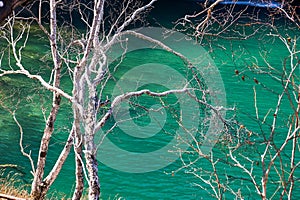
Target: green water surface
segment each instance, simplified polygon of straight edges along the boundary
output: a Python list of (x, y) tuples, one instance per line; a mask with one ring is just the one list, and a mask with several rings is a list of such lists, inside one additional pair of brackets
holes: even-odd
[[(210, 54), (219, 70), (225, 86), (228, 107), (236, 107), (236, 120), (254, 132), (258, 134), (257, 139), (260, 140), (259, 134), (268, 134), (273, 117), (271, 113), (265, 120), (265, 124), (260, 128), (255, 118), (254, 93), (255, 88), (259, 120), (262, 120), (268, 112), (273, 113), (276, 106), (278, 94), (282, 92), (282, 84), (267, 73), (259, 73), (259, 69), (275, 74), (279, 77), (282, 73), (284, 59), (288, 57), (288, 53), (283, 43), (278, 39), (266, 36), (267, 30), (263, 30), (256, 35), (246, 40), (236, 40), (216, 39), (213, 43), (212, 52), (209, 46), (204, 46)], [(207, 192), (196, 185), (197, 184), (207, 187), (203, 182), (186, 172), (185, 168), (172, 176), (171, 172), (181, 167), (181, 162), (177, 160), (165, 168), (152, 172), (137, 174), (118, 171), (99, 163), (99, 175), (101, 183), (102, 199), (112, 198), (117, 195), (131, 200), (136, 199), (211, 199)], [(42, 89), (38, 83), (34, 83), (23, 76), (8, 76), (0, 78), (0, 98), (4, 100), (7, 107), (12, 110), (17, 109), (16, 115), (23, 128), (24, 134), (23, 143), (26, 152), (31, 151), (32, 157), (36, 161), (39, 145), (39, 141), (42, 135), (44, 126), (44, 119), (43, 112), (48, 113), (50, 104), (51, 93)], [(17, 164), (19, 168), (11, 170), (20, 173), (25, 184), (30, 184), (32, 177), (30, 173), (31, 168), (27, 158), (20, 153), (19, 142), (20, 135), (19, 130), (8, 111), (0, 108), (0, 164)], [(50, 170), (64, 145), (72, 122), (71, 105), (63, 99), (56, 125), (56, 129), (52, 138), (47, 159), (46, 175)], [(161, 137), (153, 137), (149, 140), (134, 140), (116, 128), (109, 138), (121, 147), (130, 151), (145, 152), (155, 149), (171, 140), (174, 129), (170, 118), (170, 125), (168, 123), (165, 137), (166, 141), (160, 141)], [(130, 63), (144, 63), (157, 60), (178, 70), (184, 67), (181, 60), (161, 50), (146, 49), (130, 53), (119, 67), (120, 72), (130, 69)], [(25, 50), (24, 65), (45, 77), (50, 73), (49, 68), (40, 59), (41, 54), (49, 52), (49, 46), (36, 34), (31, 37)], [(60, 175), (50, 190), (65, 194), (68, 198), (72, 195), (74, 184), (74, 155), (72, 151)], [(293, 113), (288, 102), (285, 97), (279, 113), (278, 142), (282, 141), (287, 130), (287, 123), (289, 118)], [(232, 186), (235, 190), (240, 188), (247, 199), (259, 199), (249, 181), (245, 180), (243, 184), (232, 182)], [(229, 168), (224, 164), (220, 164), (218, 169), (221, 176), (231, 174), (249, 178), (233, 167)], [(280, 32), (294, 38), (299, 36), (299, 30), (289, 27), (282, 23)], [(149, 116), (143, 116), (134, 121), (137, 125), (146, 126), (149, 122)], [(70, 92), (71, 84), (67, 74), (62, 81), (63, 88)], [(143, 96), (139, 101), (146, 106), (152, 105), (153, 98)], [(245, 155), (251, 155), (253, 159), (259, 161), (259, 154), (251, 152), (256, 148), (249, 147)], [(300, 186), (296, 185), (293, 199), (300, 198)], [(134, 117), (144, 113), (142, 109), (140, 110), (132, 110), (131, 116)], [(198, 163), (199, 168), (206, 169), (209, 165), (205, 161)], [(151, 89), (163, 90), (165, 88), (151, 85)], [(254, 170), (258, 177), (263, 172), (258, 168)], [(264, 61), (264, 57), (275, 70), (271, 70)], [(108, 83), (107, 94), (108, 96), (113, 86)], [(216, 148), (215, 155), (223, 155)], [(259, 84), (253, 82), (254, 77), (258, 80)], [(228, 193), (227, 199), (234, 199)], [(113, 122), (113, 118), (109, 123), (107, 129)], [(178, 105), (174, 105), (173, 109), (178, 109)], [(165, 101), (173, 101), (171, 97)], [(238, 76), (234, 70), (239, 70)], [(299, 84), (299, 79), (294, 80)], [(299, 68), (296, 74), (300, 74)], [(2, 62), (3, 66), (8, 63)], [(298, 169), (296, 176), (300, 173)], [(115, 78), (119, 78), (117, 73)], [(223, 145), (218, 143), (218, 147)], [(297, 155), (298, 162), (300, 157)]]

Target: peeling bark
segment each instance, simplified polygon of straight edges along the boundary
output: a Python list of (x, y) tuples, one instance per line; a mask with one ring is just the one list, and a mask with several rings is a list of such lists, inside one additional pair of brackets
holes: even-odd
[(76, 181), (75, 189), (73, 195), (72, 200), (77, 200), (81, 199), (83, 193), (84, 185), (83, 167), (82, 156), (82, 141), (78, 141), (78, 136), (79, 135), (75, 136), (77, 143), (76, 141), (74, 146), (75, 156), (75, 161), (76, 169), (75, 173)]
[[(76, 167), (75, 172), (76, 182), (75, 189), (73, 195), (72, 200), (77, 200), (81, 199), (84, 187), (83, 164), (82, 155), (83, 139), (82, 135), (80, 131), (80, 115), (79, 110), (75, 105), (73, 108), (74, 116), (74, 120), (73, 124), (74, 130), (74, 137), (75, 141), (74, 143), (75, 161), (75, 165)], [(74, 83), (75, 88), (74, 88), (73, 93), (78, 103), (78, 97), (76, 88), (78, 87), (78, 82), (76, 82), (76, 78), (75, 78)], [(78, 71), (75, 69), (74, 73), (77, 78), (79, 77), (78, 75)]]
[(98, 174), (98, 165), (95, 154), (96, 154), (96, 150), (94, 141), (95, 129), (96, 120), (96, 116), (95, 112), (96, 112), (93, 98), (96, 91), (92, 86), (89, 86), (89, 101), (88, 110), (85, 122), (85, 133), (84, 137), (85, 141), (84, 140), (85, 151), (84, 151), (86, 162), (86, 166), (88, 173), (89, 178), (88, 182), (89, 186), (89, 199), (97, 200), (100, 196), (100, 184)]

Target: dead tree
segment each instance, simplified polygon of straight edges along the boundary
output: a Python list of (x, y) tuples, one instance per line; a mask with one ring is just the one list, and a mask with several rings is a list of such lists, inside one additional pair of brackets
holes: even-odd
[[(98, 175), (98, 166), (96, 158), (97, 148), (94, 141), (96, 132), (103, 127), (115, 112), (116, 107), (121, 103), (131, 98), (146, 95), (157, 98), (161, 98), (173, 94), (185, 94), (187, 98), (204, 105), (207, 109), (212, 110), (213, 116), (224, 122), (223, 115), (219, 113), (224, 108), (210, 105), (205, 98), (200, 99), (192, 92), (197, 91), (205, 96), (208, 92), (203, 87), (198, 73), (186, 56), (174, 50), (162, 42), (138, 32), (128, 30), (129, 26), (138, 21), (143, 23), (143, 17), (155, 4), (156, 0), (150, 0), (143, 3), (138, 1), (130, 0), (124, 2), (99, 0), (83, 2), (79, 1), (64, 1), (50, 0), (49, 2), (35, 1), (37, 7), (36, 12), (30, 9), (32, 5), (28, 5), (27, 12), (31, 13), (30, 18), (17, 14), (13, 15), (2, 22), (1, 30), (5, 32), (0, 38), (8, 44), (6, 50), (13, 59), (0, 69), (0, 77), (16, 74), (21, 74), (41, 84), (43, 88), (52, 92), (52, 105), (47, 117), (38, 155), (37, 163), (33, 170), (33, 178), (31, 193), (33, 199), (44, 199), (46, 194), (58, 175), (73, 146), (75, 153), (76, 173), (76, 184), (73, 199), (81, 199), (84, 187), (84, 177), (88, 181), (89, 199), (99, 199), (100, 194), (100, 181)], [(185, 62), (187, 70), (191, 72), (195, 84), (192, 88), (186, 84), (180, 88), (172, 88), (161, 92), (157, 92), (146, 89), (131, 91), (121, 94), (109, 100), (97, 88), (104, 88), (114, 71), (109, 71), (108, 54), (115, 44), (121, 44), (125, 55), (128, 35), (145, 40), (160, 48), (177, 56)], [(33, 73), (24, 65), (22, 56), (31, 33), (31, 28), (35, 22), (48, 40), (51, 63), (51, 76), (46, 79), (41, 76)], [(64, 148), (51, 171), (46, 176), (44, 170), (46, 165), (49, 143), (56, 126), (56, 119), (61, 107), (61, 101), (67, 101), (72, 104), (73, 124)], [(73, 91), (69, 93), (62, 88), (61, 82), (63, 66), (69, 73)], [(84, 32), (78, 30), (72, 22), (75, 15), (86, 28)], [(11, 4), (4, 17), (8, 16), (18, 3)], [(108, 109), (101, 106), (100, 100), (106, 99), (105, 104)], [(49, 24), (49, 28), (44, 24), (45, 20)], [(180, 118), (177, 123), (182, 126)], [(44, 6), (50, 10), (44, 11)], [(64, 16), (67, 20), (59, 18)], [(14, 29), (17, 24), (19, 29)], [(69, 31), (65, 32), (67, 26)], [(166, 108), (169, 106), (161, 105)]]
[[(192, 150), (187, 154), (181, 153), (182, 167), (177, 170), (182, 170), (198, 178), (199, 182), (193, 183), (198, 187), (207, 192), (209, 196), (218, 199), (230, 198), (243, 199), (247, 197), (266, 199), (293, 199), (297, 197), (295, 186), (299, 181), (299, 111), (299, 80), (299, 57), (298, 38), (299, 26), (299, 7), (291, 2), (282, 1), (280, 6), (264, 9), (264, 12), (254, 6), (253, 10), (267, 13), (265, 20), (259, 18), (256, 12), (249, 13), (246, 9), (240, 8), (239, 12), (226, 15), (226, 12), (217, 12), (224, 9), (228, 10), (238, 7), (235, 4), (217, 7), (217, 3), (223, 2), (218, 0), (213, 3), (206, 1), (203, 5), (203, 11), (193, 15), (188, 15), (179, 21), (176, 26), (194, 30), (191, 34), (198, 38), (201, 43), (209, 45), (212, 52), (217, 48), (226, 49), (222, 46), (218, 46), (218, 40), (228, 40), (230, 44), (253, 37), (253, 39), (258, 38), (260, 44), (271, 43), (279, 40), (286, 51), (281, 53), (282, 62), (275, 66), (268, 61), (269, 52), (260, 52), (261, 59), (266, 67), (260, 67), (256, 61), (245, 68), (236, 69), (234, 73), (239, 77), (242, 82), (249, 80), (253, 81), (254, 104), (255, 116), (248, 115), (247, 123), (251, 122), (256, 125), (257, 129), (249, 129), (241, 122), (236, 121), (234, 115), (230, 123), (225, 124), (225, 131), (218, 141), (213, 151), (208, 154), (201, 154), (197, 144), (191, 145)], [(262, 116), (257, 99), (257, 86), (273, 94), (275, 103), (266, 114)], [(248, 69), (253, 73), (262, 74), (274, 80), (280, 89), (274, 90), (271, 85), (266, 85), (263, 80), (247, 76)], [(248, 50), (244, 48), (240, 51), (231, 46), (232, 60), (241, 58), (241, 54)], [(290, 115), (284, 115), (280, 111), (284, 105), (290, 105), (288, 111)], [(289, 24), (290, 32), (281, 27), (282, 22)], [(234, 32), (225, 33), (227, 28)], [(214, 26), (221, 22), (220, 26)]]

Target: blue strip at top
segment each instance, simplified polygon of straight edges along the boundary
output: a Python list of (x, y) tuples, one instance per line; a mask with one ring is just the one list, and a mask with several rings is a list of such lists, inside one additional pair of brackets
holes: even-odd
[[(226, 5), (230, 4), (241, 5), (257, 7), (268, 8), (280, 8), (283, 6), (280, 3), (272, 1), (266, 1), (244, 0), (236, 0), (238, 1), (230, 0), (225, 0), (221, 2), (220, 3), (220, 4), (224, 4)], [(203, 2), (206, 0), (195, 0), (193, 1)], [(217, 0), (210, 0), (211, 2), (215, 2)]]

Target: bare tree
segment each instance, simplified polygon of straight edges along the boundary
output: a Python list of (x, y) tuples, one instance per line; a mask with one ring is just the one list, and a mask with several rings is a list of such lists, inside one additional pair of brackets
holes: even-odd
[[(38, 160), (36, 169), (33, 169), (34, 177), (31, 194), (34, 199), (43, 199), (52, 183), (56, 178), (64, 162), (67, 157), (73, 142), (76, 154), (76, 189), (74, 193), (74, 199), (78, 199), (81, 197), (83, 188), (83, 172), (82, 149), (83, 145), (85, 149), (84, 153), (89, 180), (89, 199), (98, 199), (100, 194), (100, 185), (98, 179), (98, 170), (95, 152), (94, 137), (96, 126), (101, 126), (110, 115), (112, 109), (105, 115), (103, 119), (98, 121), (96, 114), (95, 101), (89, 101), (95, 97), (96, 92), (96, 88), (105, 72), (105, 52), (115, 41), (124, 29), (130, 24), (144, 11), (151, 7), (155, 1), (151, 1), (147, 5), (139, 7), (128, 15), (123, 13), (116, 23), (112, 25), (110, 34), (115, 34), (111, 41), (104, 45), (104, 41), (113, 35), (101, 36), (100, 33), (104, 21), (104, 5), (105, 1), (96, 1), (92, 3), (85, 4), (77, 1), (70, 4), (66, 2), (56, 1), (50, 1), (48, 5), (41, 1), (37, 1), (39, 10), (37, 14), (32, 13), (32, 17), (26, 18), (20, 18), (16, 15), (8, 19), (1, 28), (8, 34), (3, 36), (12, 50), (13, 56), (16, 62), (7, 68), (1, 68), (1, 76), (12, 74), (23, 74), (32, 79), (38, 80), (43, 86), (53, 92), (53, 101), (51, 110), (49, 114), (40, 147)], [(37, 23), (48, 38), (51, 49), (51, 55), (53, 63), (53, 67), (51, 76), (47, 82), (40, 76), (31, 74), (22, 63), (22, 52), (26, 46), (27, 41), (30, 34), (30, 24)], [(62, 96), (72, 102), (74, 111), (74, 124), (70, 135), (62, 152), (51, 172), (44, 179), (44, 172), (50, 139), (54, 131), (54, 127)], [(77, 33), (73, 33), (73, 37), (68, 41), (59, 31), (59, 27), (57, 19), (57, 10), (63, 10), (69, 6), (73, 7), (69, 12), (77, 12), (82, 18), (83, 23), (89, 28), (84, 37), (80, 39), (76, 39)], [(60, 89), (61, 70), (63, 63), (74, 66), (72, 71), (74, 88), (71, 96)], [(76, 50), (83, 56), (77, 60), (69, 60), (68, 58), (70, 49)], [(17, 22), (22, 28), (16, 37), (14, 34), (14, 27)], [(44, 26), (42, 19), (49, 15), (49, 24), (50, 30)], [(93, 55), (91, 60), (87, 60), (91, 57), (93, 49), (103, 49), (107, 49), (103, 52), (97, 52)], [(44, 6), (50, 6), (49, 7), (49, 13), (43, 14), (42, 10)], [(15, 7), (11, 5), (6, 4), (8, 13)], [(80, 130), (80, 123), (85, 124), (83, 135)], [(128, 1), (124, 6), (134, 5), (134, 2)], [(85, 89), (87, 89), (89, 94), (85, 100)], [(63, 46), (71, 40), (71, 44), (65, 47)], [(91, 73), (96, 73), (97, 77), (93, 78)], [(75, 32), (76, 31), (73, 25), (69, 24)], [(98, 64), (99, 69), (94, 68)], [(84, 108), (86, 102), (88, 106)], [(116, 33), (112, 33), (112, 31), (117, 31)], [(25, 41), (22, 37), (26, 37)], [(21, 47), (17, 46), (21, 43)], [(24, 21), (17, 21), (20, 19)]]
[[(195, 185), (203, 189), (212, 197), (218, 199), (232, 198), (243, 199), (248, 197), (266, 199), (293, 199), (297, 197), (295, 185), (299, 183), (299, 97), (299, 50), (298, 46), (299, 40), (297, 33), (299, 33), (299, 11), (294, 1), (289, 2), (283, 1), (272, 8), (263, 9), (267, 17), (263, 19), (258, 18), (260, 10), (257, 6), (250, 9), (258, 12), (249, 13), (247, 8), (235, 13), (218, 12), (218, 10), (230, 10), (238, 5), (216, 6), (223, 1), (217, 1), (213, 3), (206, 1), (202, 12), (192, 15), (188, 15), (178, 23), (178, 27), (182, 26), (194, 30), (194, 36), (198, 37), (203, 44), (209, 43), (212, 52), (217, 48), (226, 48), (216, 45), (218, 38), (229, 40), (230, 44), (250, 38), (257, 39), (261, 45), (280, 41), (286, 50), (280, 54), (283, 61), (276, 66), (268, 61), (272, 54), (270, 50), (259, 50), (262, 62), (255, 61), (249, 64), (246, 69), (241, 68), (235, 69), (235, 74), (240, 77), (242, 81), (253, 80), (254, 106), (255, 116), (248, 114), (247, 122), (237, 122), (237, 116), (233, 116), (232, 120), (225, 123), (226, 130), (219, 139), (215, 149), (209, 154), (202, 154), (198, 145), (191, 145), (192, 150), (187, 156), (184, 152), (181, 156), (182, 166), (178, 171), (183, 170), (199, 179)], [(271, 94), (276, 104), (264, 114), (259, 108), (259, 103), (257, 99), (257, 91), (259, 87)], [(247, 71), (268, 77), (276, 82), (276, 89), (251, 75), (247, 75)], [(247, 49), (241, 47), (241, 50), (231, 49), (232, 55), (232, 61), (241, 60)], [(251, 121), (258, 128), (248, 128), (243, 124)], [(281, 112), (285, 105), (290, 105), (288, 115)], [(225, 30), (231, 26), (234, 33), (227, 34)], [(221, 26), (214, 26), (220, 22), (224, 23)], [(282, 28), (282, 23), (290, 28)], [(208, 13), (203, 18), (202, 13)], [(215, 43), (205, 42), (214, 40)], [(196, 23), (199, 17), (201, 22)], [(209, 39), (213, 35), (215, 39)], [(263, 1), (268, 5), (268, 1)], [(264, 64), (266, 67), (259, 66)], [(239, 16), (238, 18), (232, 16)]]
[[(243, 127), (244, 131), (242, 131), (250, 137), (244, 142), (255, 149), (256, 153), (260, 156), (259, 160), (251, 158), (251, 156), (241, 152), (244, 147), (239, 143), (235, 146), (230, 146), (228, 150), (229, 157), (234, 167), (239, 169), (248, 176), (250, 181), (253, 185), (257, 194), (263, 199), (282, 198), (292, 199), (295, 197), (294, 186), (298, 179), (296, 174), (299, 169), (298, 153), (299, 125), (298, 121), (299, 99), (299, 87), (294, 80), (298, 79), (296, 69), (299, 69), (297, 54), (300, 52), (294, 48), (299, 39), (294, 39), (292, 44), (284, 37), (279, 34), (270, 34), (270, 37), (279, 38), (288, 50), (289, 54), (286, 55), (282, 70), (283, 77), (278, 77), (274, 76), (275, 72), (271, 75), (278, 80), (278, 84), (282, 86), (282, 90), (278, 94), (277, 104), (261, 119), (256, 98), (256, 90), (254, 86), (254, 95), (257, 125), (261, 128), (265, 126), (267, 118), (273, 118), (272, 123), (268, 125), (270, 129), (269, 133), (263, 131), (255, 137), (251, 136), (254, 131)], [(291, 115), (287, 116), (280, 112), (281, 107), (288, 102), (291, 106), (290, 109)], [(255, 175), (260, 168), (262, 176)], [(265, 73), (260, 68), (258, 73)], [(283, 123), (286, 123), (286, 127), (282, 128)], [(257, 141), (256, 137), (260, 138), (261, 142)], [(289, 100), (283, 100), (285, 96)], [(258, 84), (262, 84), (255, 79)]]
[[(57, 177), (72, 147), (74, 147), (76, 168), (76, 185), (72, 199), (81, 199), (84, 187), (84, 178), (88, 179), (88, 199), (99, 199), (100, 193), (100, 183), (98, 175), (98, 166), (96, 158), (97, 147), (95, 143), (95, 134), (106, 124), (108, 120), (116, 111), (117, 105), (131, 98), (147, 95), (158, 99), (173, 94), (183, 94), (194, 101), (203, 105), (213, 113), (213, 117), (220, 119), (221, 123), (225, 122), (221, 113), (222, 107), (210, 105), (206, 99), (207, 93), (201, 81), (200, 76), (186, 56), (174, 50), (162, 42), (138, 32), (128, 30), (129, 26), (133, 25), (138, 22), (143, 24), (143, 17), (153, 6), (156, 0), (150, 0), (146, 3), (130, 0), (124, 2), (99, 0), (91, 1), (59, 1), (53, 0), (47, 1), (39, 0), (33, 2), (12, 15), (4, 21), (0, 30), (5, 34), (1, 34), (1, 40), (6, 42), (6, 47), (2, 48), (2, 52), (7, 52), (11, 57), (7, 62), (1, 65), (0, 72), (0, 77), (16, 74), (21, 74), (41, 84), (43, 88), (52, 92), (52, 105), (46, 120), (45, 127), (41, 141), (36, 165), (32, 168), (33, 178), (31, 190), (32, 199), (44, 199), (47, 192)], [(109, 100), (104, 94), (102, 90), (111, 78), (114, 71), (109, 69), (108, 55), (116, 44), (123, 46), (123, 56), (126, 52), (127, 39), (128, 35), (145, 40), (179, 57), (185, 62), (186, 68), (192, 75), (192, 79), (195, 83), (193, 87), (189, 87), (189, 81), (180, 88), (173, 88), (159, 92), (147, 89), (125, 92)], [(51, 77), (44, 77), (31, 71), (24, 61), (23, 53), (26, 49), (28, 41), (31, 35), (31, 28), (36, 23), (48, 40), (51, 63)], [(50, 141), (56, 126), (56, 119), (61, 107), (61, 103), (64, 99), (71, 103), (73, 116), (72, 128), (58, 159), (48, 175), (44, 175)], [(63, 73), (65, 69), (68, 73), (72, 87), (72, 92), (65, 90), (61, 83), (62, 76), (67, 76)], [(78, 29), (73, 22), (76, 15), (87, 30), (83, 31)], [(23, 17), (22, 13), (23, 9), (30, 13), (31, 17)], [(182, 126), (182, 121), (179, 115), (177, 123)], [(22, 135), (23, 131), (20, 124), (15, 120), (18, 125)], [(201, 93), (199, 99), (193, 92)], [(162, 100), (162, 107), (169, 108)], [(32, 161), (30, 154), (24, 153)], [(12, 111), (11, 114), (15, 117), (14, 113), (18, 111)], [(65, 32), (66, 26), (70, 30)], [(108, 133), (103, 135), (104, 138)]]
[[(299, 52), (297, 48), (298, 38), (282, 35), (276, 23), (277, 17), (283, 17), (299, 28), (299, 18), (296, 8), (292, 4), (283, 2), (280, 6), (268, 9), (270, 18), (261, 21), (258, 8), (250, 13), (247, 6), (235, 13), (237, 5), (220, 6), (223, 0), (207, 1), (199, 5), (203, 10), (178, 20), (175, 29), (188, 32), (202, 44), (208, 45), (212, 52), (216, 48), (224, 48), (217, 43), (218, 39), (237, 40), (245, 40), (263, 32), (265, 37), (282, 41), (288, 51), (280, 77), (273, 66), (267, 61), (266, 56), (261, 54), (270, 72), (255, 66), (251, 71), (268, 74), (282, 85), (282, 90), (278, 94), (277, 105), (263, 118), (259, 117), (256, 98), (254, 95), (256, 115), (252, 117), (262, 130), (266, 119), (273, 112), (273, 120), (268, 134), (250, 130), (241, 123), (235, 122), (235, 115), (229, 120), (224, 119), (224, 108), (209, 104), (210, 91), (205, 89), (200, 75), (186, 56), (176, 51), (160, 41), (139, 32), (128, 30), (130, 26), (144, 23), (143, 17), (155, 4), (156, 0), (150, 0), (146, 3), (130, 0), (124, 2), (99, 0), (91, 1), (49, 1), (37, 0), (17, 11), (4, 21), (0, 29), (1, 33), (2, 55), (11, 55), (7, 62), (1, 56), (0, 77), (16, 74), (21, 74), (38, 83), (45, 89), (52, 92), (52, 105), (47, 117), (36, 164), (29, 153), (25, 152), (22, 145), (23, 130), (15, 115), (17, 109), (9, 109), (3, 103), (2, 107), (8, 109), (19, 128), (21, 136), (20, 148), (23, 154), (28, 157), (32, 166), (33, 179), (31, 194), (33, 199), (43, 199), (58, 175), (72, 147), (74, 147), (76, 168), (75, 174), (76, 180), (73, 199), (81, 199), (84, 188), (84, 179), (88, 181), (89, 199), (100, 199), (100, 181), (98, 176), (97, 149), (95, 142), (95, 135), (118, 110), (118, 106), (125, 101), (147, 95), (160, 100), (162, 108), (170, 108), (162, 99), (172, 94), (182, 94), (205, 107), (211, 113), (204, 123), (218, 117), (218, 123), (225, 127), (221, 138), (211, 137), (213, 145), (218, 141), (214, 150), (210, 152), (204, 151), (202, 146), (205, 142), (205, 135), (200, 131), (195, 137), (182, 123), (181, 114), (173, 114), (177, 124), (187, 131), (192, 142), (179, 137), (178, 144), (187, 143), (191, 149), (180, 149), (176, 151), (182, 162), (182, 167), (172, 173), (185, 169), (187, 173), (196, 177), (201, 181), (195, 185), (205, 190), (214, 198), (223, 199), (228, 193), (238, 199), (243, 199), (245, 191), (251, 195), (257, 195), (264, 199), (278, 197), (292, 199), (295, 183), (300, 180), (295, 176), (300, 164), (297, 159), (299, 124), (299, 89), (296, 73), (299, 68)], [(122, 46), (122, 55), (126, 55), (128, 35), (145, 40), (162, 49), (175, 55), (185, 61), (187, 71), (192, 74), (193, 88), (187, 83), (180, 88), (174, 88), (159, 92), (146, 89), (124, 92), (110, 100), (102, 90), (113, 77), (114, 70), (109, 67), (110, 52), (117, 44)], [(51, 74), (48, 78), (32, 72), (25, 63), (23, 55), (35, 24), (39, 27), (48, 41), (51, 61)], [(47, 176), (44, 170), (46, 165), (49, 143), (55, 129), (56, 120), (63, 100), (68, 100), (72, 106), (72, 128), (58, 159)], [(284, 96), (288, 97), (292, 112), (286, 131), (286, 138), (280, 142), (276, 141), (280, 111)], [(72, 91), (67, 90), (59, 83), (67, 75), (72, 83)], [(229, 171), (222, 174), (225, 166), (247, 175), (241, 177)], [(78, 29), (73, 21), (76, 17), (85, 28), (84, 32)], [(254, 84), (261, 86), (267, 90), (271, 89), (254, 78)], [(7, 16), (19, 3), (10, 6), (3, 18)], [(258, 161), (246, 152), (250, 151), (260, 156)], [(23, 9), (30, 13), (30, 17), (24, 17), (21, 12)], [(236, 74), (244, 80), (245, 75), (237, 69)], [(239, 59), (239, 55), (234, 54), (235, 50), (231, 49), (233, 59)], [(266, 189), (269, 184), (277, 185), (274, 190)], [(265, 34), (266, 29), (272, 29), (271, 33)], [(246, 182), (246, 190), (240, 187)], [(131, 101), (132, 105), (143, 108)], [(102, 137), (108, 136), (109, 130)], [(257, 176), (258, 170), (263, 175)], [(287, 159), (290, 165), (285, 165)]]

